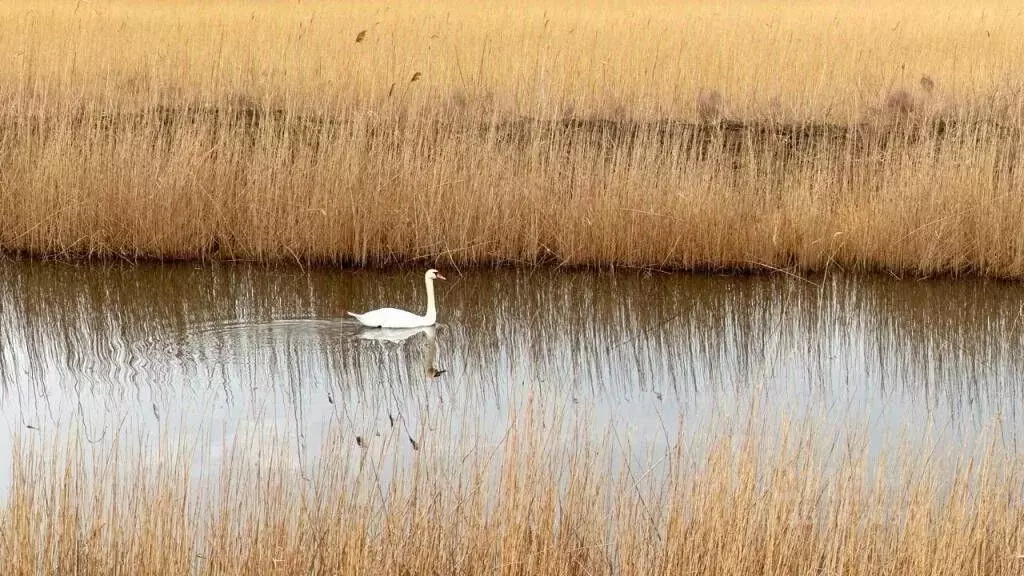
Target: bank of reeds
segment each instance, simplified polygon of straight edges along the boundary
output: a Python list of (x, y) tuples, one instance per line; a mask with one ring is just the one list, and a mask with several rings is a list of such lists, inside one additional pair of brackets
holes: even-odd
[(11, 56), (0, 63), (0, 245), (7, 252), (54, 256), (284, 260), (375, 265), (414, 260), (453, 265), (508, 262), (702, 269), (879, 269), (901, 274), (969, 273), (1000, 277), (1024, 277), (1024, 178), (1020, 171), (1024, 20), (1011, 5), (803, 6), (576, 6), (570, 11), (545, 2), (487, 10), (456, 3), (382, 7), (229, 3), (181, 10), (170, 4), (103, 2), (72, 4), (26, 1), (0, 7), (0, 51)]
[(1024, 517), (1021, 506), (1022, 461), (995, 442), (975, 453), (947, 454), (917, 444), (871, 454), (855, 433), (840, 442), (815, 436), (815, 426), (741, 427), (697, 438), (680, 436), (659, 457), (622, 459), (631, 449), (623, 436), (601, 434), (529, 411), (513, 420), (502, 443), (468, 442), (443, 447), (424, 435), (413, 448), (403, 434), (355, 438), (350, 431), (335, 431), (317, 459), (300, 467), (280, 444), (237, 441), (215, 475), (196, 471), (188, 448), (165, 445), (156, 455), (130, 448), (94, 449), (73, 436), (48, 443), (27, 436), (13, 455), (13, 481), (1, 515), (0, 549), (7, 574), (624, 574), (887, 574), (972, 575), (1020, 574), (1024, 560)]

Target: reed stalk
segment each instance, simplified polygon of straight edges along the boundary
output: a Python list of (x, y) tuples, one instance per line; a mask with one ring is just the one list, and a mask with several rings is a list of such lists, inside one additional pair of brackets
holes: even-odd
[(514, 412), (500, 441), (470, 435), (455, 444), (435, 442), (427, 434), (413, 447), (402, 430), (354, 441), (354, 431), (339, 425), (311, 463), (296, 460), (291, 440), (272, 434), (229, 442), (220, 464), (199, 471), (193, 467), (199, 456), (185, 445), (163, 440), (154, 454), (121, 442), (97, 448), (73, 434), (22, 437), (13, 456), (13, 479), (1, 516), (0, 551), (9, 574), (399, 574), (688, 574), (1019, 574), (1024, 550), (1021, 481), (1024, 461), (997, 441), (979, 444), (982, 448), (944, 451), (928, 445), (891, 444), (879, 451), (869, 450), (868, 434), (851, 428), (838, 439), (821, 435), (822, 425), (793, 423), (770, 428), (755, 420), (643, 446), (612, 430), (595, 432), (585, 417), (572, 423), (565, 413), (528, 407)]
[(370, 265), (415, 262), (462, 266), (506, 263), (728, 270), (885, 270), (899, 275), (963, 274), (1024, 278), (1021, 90), (1024, 67), (1024, 17), (1010, 3), (796, 5), (774, 2), (720, 6), (596, 6), (581, 2), (564, 11), (551, 1), (489, 9), (453, 2), (382, 7), (309, 2), (294, 5), (231, 2), (185, 8), (159, 2), (79, 4), (21, 0), (0, 9), (0, 105), (0, 246), (7, 253), (52, 257), (219, 259)]

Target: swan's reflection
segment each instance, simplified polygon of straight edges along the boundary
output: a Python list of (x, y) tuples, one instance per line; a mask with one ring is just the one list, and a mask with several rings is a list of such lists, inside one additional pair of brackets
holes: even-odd
[(407, 341), (420, 334), (425, 336), (423, 344), (423, 362), (425, 375), (431, 379), (437, 378), (447, 371), (436, 366), (438, 349), (437, 340), (437, 331), (435, 326), (413, 328), (363, 328), (354, 336), (358, 339), (369, 341), (385, 342), (404, 345)]

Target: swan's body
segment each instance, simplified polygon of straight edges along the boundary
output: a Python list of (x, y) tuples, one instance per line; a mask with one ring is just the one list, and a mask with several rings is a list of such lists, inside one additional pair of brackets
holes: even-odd
[(426, 314), (421, 316), (404, 310), (393, 308), (383, 308), (374, 310), (361, 314), (351, 312), (347, 313), (356, 319), (361, 325), (376, 328), (419, 328), (435, 325), (437, 316), (433, 283), (434, 279), (445, 280), (436, 270), (432, 269), (427, 271), (424, 277), (427, 294), (427, 307)]
[(381, 308), (361, 314), (347, 313), (358, 320), (360, 324), (367, 327), (393, 329), (425, 327), (433, 325), (436, 321), (436, 313), (434, 317), (417, 315), (404, 310), (393, 308)]

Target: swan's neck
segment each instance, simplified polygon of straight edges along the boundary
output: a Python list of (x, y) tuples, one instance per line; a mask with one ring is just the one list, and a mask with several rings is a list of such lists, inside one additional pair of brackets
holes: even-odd
[(426, 278), (425, 280), (427, 296), (427, 309), (425, 317), (428, 322), (432, 323), (436, 321), (437, 314), (436, 309), (434, 287), (432, 279)]

